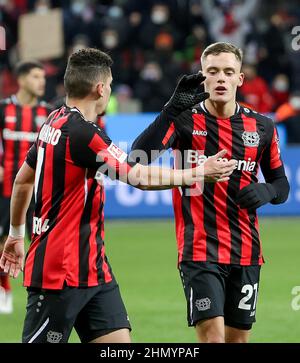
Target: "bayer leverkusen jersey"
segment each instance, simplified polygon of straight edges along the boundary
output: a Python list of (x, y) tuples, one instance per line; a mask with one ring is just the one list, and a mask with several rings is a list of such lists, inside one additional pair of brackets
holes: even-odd
[(126, 153), (119, 149), (96, 124), (85, 120), (80, 112), (75, 108), (71, 109), (64, 106), (51, 114), (40, 132), (36, 142), (29, 151), (26, 161), (28, 165), (35, 169), (35, 211), (34, 215), (32, 241), (27, 255), (24, 276), (24, 285), (49, 289), (61, 289), (65, 281), (68, 286), (80, 287), (93, 286), (111, 281), (111, 270), (105, 254), (104, 237), (104, 191), (103, 186), (95, 177), (100, 168), (105, 166), (104, 170), (115, 174), (116, 179), (123, 173), (127, 173), (133, 164), (128, 164)]
[[(278, 136), (272, 120), (256, 112), (237, 105), (235, 114), (227, 119), (218, 119), (210, 114), (203, 103), (197, 107), (184, 112), (174, 120), (161, 120), (162, 115), (134, 142), (134, 149), (140, 149), (146, 151), (149, 157), (151, 150), (162, 150), (172, 147), (175, 152), (176, 168), (189, 168), (200, 164), (204, 160), (223, 149), (227, 150), (226, 159), (237, 159), (238, 167), (230, 177), (230, 181), (217, 183), (204, 183), (203, 193), (195, 194), (188, 188), (173, 188), (173, 201), (176, 224), (176, 231), (179, 261), (208, 261), (227, 264), (252, 265), (261, 264), (263, 260), (256, 212), (240, 208), (235, 202), (238, 191), (251, 183), (256, 183), (258, 171), (260, 166), (265, 177), (272, 175), (285, 175), (278, 145)], [(179, 150), (181, 157), (179, 162), (176, 157)]]
[(4, 169), (2, 189), (2, 195), (5, 197), (10, 197), (12, 192), (13, 183), (16, 175), (23, 162), (30, 147), (34, 142), (37, 136), (39, 129), (46, 120), (51, 110), (50, 106), (41, 100), (36, 106), (21, 106), (14, 94), (10, 97), (1, 101), (0, 102), (0, 139), (3, 149), (3, 155), (1, 165)]

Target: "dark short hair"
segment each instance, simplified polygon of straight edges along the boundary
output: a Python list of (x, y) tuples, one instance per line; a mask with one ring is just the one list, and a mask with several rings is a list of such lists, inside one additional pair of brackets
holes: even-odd
[(34, 60), (30, 60), (32, 61), (23, 61), (18, 63), (15, 68), (15, 74), (17, 78), (23, 75), (27, 75), (31, 70), (35, 68), (44, 69), (43, 64), (38, 61)]
[(221, 53), (233, 53), (236, 57), (239, 62), (242, 63), (243, 57), (243, 53), (241, 49), (230, 43), (226, 42), (218, 42), (212, 44), (205, 48), (201, 56), (202, 63), (204, 59), (210, 54), (217, 55)]
[(82, 49), (72, 54), (69, 58), (64, 77), (64, 84), (67, 96), (77, 98), (81, 98), (86, 96), (90, 93), (92, 86), (101, 80), (105, 80), (110, 74), (110, 67), (112, 66), (113, 62), (109, 55), (95, 48), (85, 48), (87, 49)]

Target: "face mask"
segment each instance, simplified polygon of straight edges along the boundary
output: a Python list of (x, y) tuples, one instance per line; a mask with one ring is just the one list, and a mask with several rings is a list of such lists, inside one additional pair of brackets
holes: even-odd
[(109, 9), (108, 14), (109, 16), (113, 18), (120, 18), (123, 14), (123, 12), (121, 8), (117, 6), (113, 6)]
[(290, 103), (293, 108), (294, 109), (298, 111), (299, 109), (300, 111), (300, 97), (298, 96), (293, 96), (292, 98), (291, 96)]
[(49, 9), (48, 6), (44, 5), (39, 5), (35, 10), (36, 13), (39, 14), (45, 14), (47, 13)]
[(274, 85), (274, 89), (279, 92), (284, 92), (288, 90), (288, 85), (286, 81), (282, 80), (277, 80), (279, 81), (275, 81)]
[(85, 5), (83, 2), (79, 1), (76, 1), (72, 3), (71, 8), (73, 13), (77, 15), (81, 14), (84, 9)]
[(112, 49), (116, 47), (118, 43), (118, 41), (116, 37), (112, 35), (108, 35), (110, 36), (106, 36), (103, 40), (103, 43), (106, 48), (108, 49)]
[(142, 73), (142, 79), (150, 81), (158, 81), (160, 77), (158, 73), (155, 69), (145, 69)]
[(154, 24), (162, 24), (166, 22), (167, 20), (167, 14), (165, 12), (161, 11), (154, 11), (151, 15), (151, 19)]

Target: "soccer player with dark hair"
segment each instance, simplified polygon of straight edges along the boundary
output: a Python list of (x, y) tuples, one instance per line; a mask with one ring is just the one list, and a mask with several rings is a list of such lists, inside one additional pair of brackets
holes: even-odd
[[(164, 110), (157, 118), (134, 142), (133, 150), (146, 150), (150, 160), (151, 150), (163, 151), (171, 147), (185, 156), (180, 167), (196, 165), (222, 149), (227, 149), (227, 158), (235, 158), (238, 162), (238, 166), (227, 183), (205, 184), (202, 196), (193, 194), (190, 188), (173, 188), (173, 199), (178, 249), (178, 264), (187, 302), (187, 313), (188, 325), (196, 327), (197, 337), (200, 342), (248, 342), (251, 328), (255, 318), (259, 281), (260, 269), (263, 259), (256, 209), (267, 203), (277, 204), (284, 203), (288, 197), (289, 187), (280, 155), (278, 135), (271, 119), (252, 110), (241, 106), (236, 101), (237, 88), (242, 85), (244, 76), (241, 72), (242, 58), (242, 51), (230, 43), (213, 43), (204, 50), (201, 59), (204, 89), (210, 97), (175, 117), (170, 117)], [(258, 182), (257, 175), (260, 166), (265, 179), (264, 183)]]
[[(112, 77), (111, 72), (112, 60), (107, 54), (92, 48), (78, 51), (70, 56), (64, 78), (65, 87), (67, 96), (65, 105), (51, 113), (41, 130), (35, 143), (31, 148), (15, 180), (11, 204), (11, 215), (9, 236), (5, 244), (0, 264), (10, 275), (16, 277), (21, 269), (24, 252), (24, 228), (25, 214), (34, 185), (35, 206), (32, 241), (26, 258), (24, 273), (24, 284), (28, 289), (28, 303), (22, 338), (23, 342), (67, 342), (74, 326), (82, 342), (130, 342), (130, 325), (118, 286), (105, 253), (104, 236), (104, 194), (103, 185), (97, 181), (98, 171), (142, 189), (159, 189), (168, 188), (178, 185), (190, 185), (207, 177), (226, 182), (236, 166), (236, 160), (226, 161), (222, 159), (226, 150), (216, 154), (202, 166), (184, 170), (175, 170), (144, 166), (129, 160), (126, 153), (117, 147), (95, 123), (97, 116), (104, 112), (110, 98)], [(203, 94), (187, 97), (185, 102), (178, 102), (178, 96), (193, 93), (199, 76), (193, 74), (181, 81), (169, 103), (169, 111), (173, 114), (176, 110), (180, 112), (203, 99)]]
[[(9, 230), (10, 200), (14, 179), (26, 156), (28, 150), (35, 140), (38, 132), (41, 126), (46, 120), (51, 110), (49, 105), (39, 99), (44, 95), (45, 87), (45, 72), (41, 63), (37, 61), (25, 61), (18, 64), (15, 70), (15, 73), (19, 87), (17, 93), (6, 99), (0, 101), (0, 141), (3, 151), (2, 159), (0, 163), (0, 252), (1, 255), (4, 241), (7, 237)], [(0, 313), (11, 313), (13, 308), (10, 284), (8, 275), (0, 270)], [(27, 215), (27, 230), (29, 237), (32, 229), (32, 220), (33, 208), (30, 208)]]

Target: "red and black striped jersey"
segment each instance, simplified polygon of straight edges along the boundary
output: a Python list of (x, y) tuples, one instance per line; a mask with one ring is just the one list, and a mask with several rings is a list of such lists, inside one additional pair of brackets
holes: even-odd
[[(262, 251), (256, 212), (239, 208), (235, 201), (235, 197), (239, 190), (251, 183), (257, 183), (257, 175), (260, 165), (266, 180), (274, 175), (284, 175), (284, 169), (280, 154), (276, 129), (271, 119), (247, 108), (244, 108), (237, 104), (235, 114), (227, 119), (217, 119), (206, 110), (203, 102), (198, 107), (184, 112), (172, 122), (167, 122), (159, 117), (137, 140), (134, 144), (133, 149), (140, 149), (145, 151), (149, 154), (150, 149), (155, 150), (167, 149), (171, 147), (175, 150), (176, 168), (189, 168), (198, 164), (223, 149), (227, 150), (226, 159), (237, 159), (238, 167), (233, 173), (228, 182), (214, 183), (204, 183), (203, 193), (196, 195), (191, 192), (190, 188), (173, 188), (173, 203), (175, 215), (179, 262), (184, 261), (208, 261), (227, 264), (254, 265), (263, 263)], [(176, 154), (181, 156), (180, 160), (176, 159)]]
[(39, 130), (41, 126), (46, 120), (51, 110), (50, 106), (46, 102), (41, 101), (35, 106), (21, 106), (18, 102), (16, 96), (14, 95), (4, 100), (0, 101), (0, 142), (3, 148), (3, 156), (1, 160), (1, 165), (4, 169), (2, 189), (2, 195), (6, 197), (10, 197), (12, 192), (12, 188), (15, 177), (24, 160), (29, 149), (36, 139)]
[(40, 131), (37, 141), (31, 148), (26, 159), (27, 164), (35, 169), (35, 211), (33, 221), (33, 228), (32, 241), (26, 259), (24, 278), (24, 285), (49, 289), (62, 289), (64, 282), (69, 286), (79, 287), (94, 286), (111, 281), (112, 277), (111, 270), (105, 254), (104, 237), (104, 217), (103, 208), (105, 199), (103, 185), (96, 177), (98, 172), (107, 168), (116, 174), (116, 178), (123, 173), (127, 173), (133, 164), (127, 162), (127, 154), (117, 147), (95, 123), (87, 121), (77, 109), (64, 106), (52, 112)]

